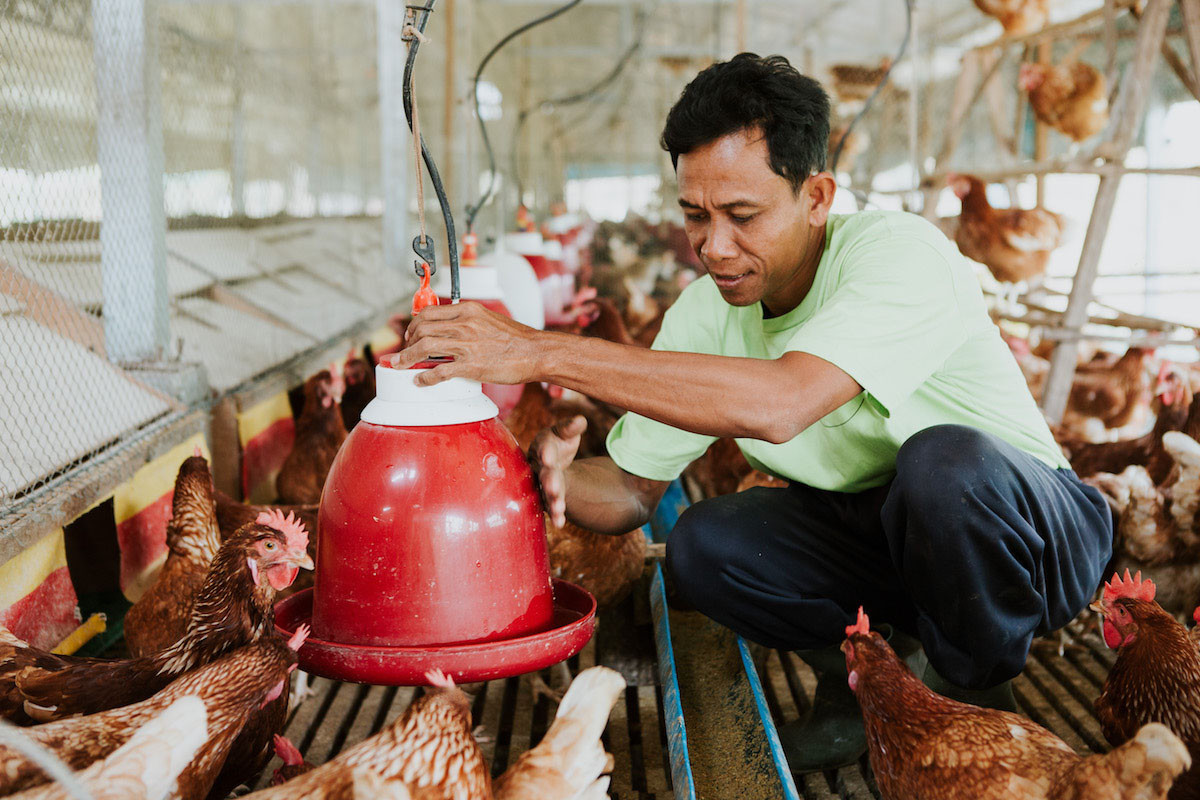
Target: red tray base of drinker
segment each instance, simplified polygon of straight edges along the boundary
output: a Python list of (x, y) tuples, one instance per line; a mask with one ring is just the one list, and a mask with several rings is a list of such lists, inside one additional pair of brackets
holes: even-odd
[[(325, 641), (309, 636), (300, 652), (298, 665), (306, 672), (335, 680), (382, 685), (416, 685), (425, 683), (425, 673), (432, 668), (440, 669), (460, 684), (492, 680), (544, 669), (577, 654), (593, 636), (595, 625), (595, 601), (589, 593), (569, 583), (555, 580), (553, 621), (549, 630), (510, 639), (481, 643), (417, 647), (358, 646)], [(301, 623), (311, 623), (313, 590), (307, 589), (283, 600), (276, 606), (276, 630), (289, 637)]]
[(386, 362), (376, 366), (377, 394), (339, 451), (326, 481), (319, 510), (315, 587), (278, 603), (275, 626), (288, 635), (307, 622), (313, 630), (298, 655), (302, 669), (330, 678), (363, 683), (403, 685), (425, 684), (425, 672), (438, 668), (462, 683), (506, 677), (544, 668), (581, 651), (594, 630), (595, 602), (585, 590), (551, 579), (541, 502), (525, 457), (477, 382), (456, 378), (428, 387), (417, 386), (414, 379), (434, 362), (399, 371)]

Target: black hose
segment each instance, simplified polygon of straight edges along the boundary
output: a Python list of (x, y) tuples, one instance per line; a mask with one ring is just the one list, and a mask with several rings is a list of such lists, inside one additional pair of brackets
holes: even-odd
[[(843, 148), (853, 128), (865, 114), (887, 83), (891, 72), (902, 59), (906, 52), (910, 39), (912, 24), (912, 17), (914, 0), (903, 0), (906, 12), (905, 21), (905, 32), (900, 46), (896, 56), (860, 110), (846, 128), (839, 140), (832, 156), (829, 171), (836, 175), (836, 168)], [(917, 88), (914, 80), (913, 91)]]
[[(457, 302), (460, 297), (459, 272), (459, 260), (455, 228), (449, 202), (436, 165), (426, 146), (423, 135), (420, 140), (421, 155), (434, 188), (442, 214), (447, 236), (447, 242), (451, 274), (451, 302)], [(403, 106), (407, 122), (411, 132), (413, 127), (412, 112), (412, 77), (415, 60), (420, 43), (420, 37), (414, 37), (408, 51), (403, 78)], [(428, 0), (425, 6), (406, 6), (418, 12), (415, 28), (419, 33), (423, 33), (436, 0)], [(418, 267), (418, 275), (423, 274)]]
[(543, 110), (580, 103), (599, 94), (618, 79), (634, 56), (641, 49), (647, 12), (639, 10), (636, 26), (638, 31), (630, 45), (606, 75), (589, 87), (573, 94), (543, 101), (530, 108), (522, 109), (519, 113), (514, 130), (511, 157), (511, 167), (520, 200), (522, 193), (522, 184), (519, 167), (518, 151), (521, 134), (526, 121), (534, 110)]
[(495, 156), (483, 117), (479, 109), (478, 89), (480, 80), (485, 67), (496, 53), (519, 35), (560, 15), (582, 2), (582, 0), (570, 0), (563, 5), (518, 27), (505, 36), (493, 46), (480, 62), (473, 79), (473, 101), (482, 138), (488, 158), (489, 166), (489, 183), (487, 189), (476, 204), (467, 208), (467, 231), (473, 233), (475, 220), (478, 214), (491, 198), (495, 190), (496, 176), (496, 165)]

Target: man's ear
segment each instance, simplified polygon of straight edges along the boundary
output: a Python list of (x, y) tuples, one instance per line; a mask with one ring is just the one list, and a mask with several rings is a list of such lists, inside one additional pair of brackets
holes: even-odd
[(801, 191), (807, 193), (809, 202), (808, 220), (809, 224), (815, 227), (825, 227), (837, 187), (832, 173), (824, 171), (808, 177), (802, 186)]

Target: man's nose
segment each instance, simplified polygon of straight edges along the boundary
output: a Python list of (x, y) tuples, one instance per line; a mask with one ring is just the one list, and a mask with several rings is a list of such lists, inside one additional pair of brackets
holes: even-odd
[(710, 226), (704, 243), (701, 249), (701, 256), (713, 260), (727, 260), (737, 257), (737, 249), (728, 226), (714, 221)]

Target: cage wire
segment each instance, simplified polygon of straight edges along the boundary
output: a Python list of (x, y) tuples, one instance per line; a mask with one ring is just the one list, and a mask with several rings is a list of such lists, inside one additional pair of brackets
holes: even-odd
[[(81, 465), (100, 485), (129, 475), (135, 465), (125, 456), (184, 415), (349, 331), (380, 321), (414, 281), (386, 269), (383, 259), (382, 201), (376, 14), (374, 3), (316, 2), (268, 4), (173, 2), (150, 3), (145, 29), (158, 65), (147, 72), (158, 80), (157, 95), (122, 98), (123, 106), (149, 108), (151, 130), (161, 127), (161, 162), (154, 149), (120, 148), (121, 164), (161, 172), (163, 237), (169, 332), (166, 346), (150, 360), (170, 366), (202, 365), (211, 393), (184, 403), (147, 380), (141, 366), (112, 360), (113, 332), (105, 330), (106, 277), (101, 254), (101, 224), (114, 212), (151, 213), (145, 209), (116, 209), (102, 200), (98, 132), (104, 49), (98, 54), (90, 0), (0, 0), (0, 338), (5, 342), (0, 367), (0, 522), (8, 526), (35, 512), (26, 502), (39, 488), (76, 486)], [(129, 21), (108, 20), (104, 32), (130, 30)], [(122, 53), (136, 43), (118, 40), (111, 52)]]

